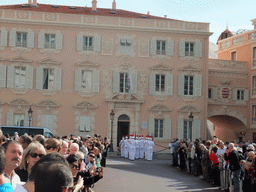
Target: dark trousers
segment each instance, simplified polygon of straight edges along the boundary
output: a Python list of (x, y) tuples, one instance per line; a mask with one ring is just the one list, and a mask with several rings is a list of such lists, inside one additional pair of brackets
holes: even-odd
[(216, 168), (212, 169), (212, 174), (214, 182), (214, 184), (220, 186), (220, 172), (218, 167), (214, 167)]

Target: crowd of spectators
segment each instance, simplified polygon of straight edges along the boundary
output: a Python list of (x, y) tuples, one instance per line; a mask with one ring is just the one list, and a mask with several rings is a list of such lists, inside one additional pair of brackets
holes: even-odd
[(0, 191), (3, 192), (59, 192), (92, 192), (93, 187), (96, 182), (103, 178), (104, 172), (104, 168), (106, 165), (107, 152), (109, 147), (109, 141), (105, 137), (103, 141), (100, 135), (95, 134), (92, 138), (88, 136), (84, 138), (79, 136), (71, 135), (69, 138), (68, 136), (52, 138), (46, 138), (42, 135), (30, 136), (26, 134), (20, 136), (16, 132), (12, 138), (0, 132)]
[(185, 173), (197, 176), (224, 191), (243, 192), (256, 192), (256, 172), (255, 174), (256, 165), (255, 160), (256, 156), (255, 154), (256, 144), (249, 141), (245, 142), (244, 141), (236, 142), (227, 142), (225, 143), (214, 136), (212, 140), (202, 141), (199, 139), (194, 140), (196, 141), (190, 142), (187, 140), (181, 140), (175, 139), (168, 145), (171, 150), (171, 156), (172, 166), (176, 167)]

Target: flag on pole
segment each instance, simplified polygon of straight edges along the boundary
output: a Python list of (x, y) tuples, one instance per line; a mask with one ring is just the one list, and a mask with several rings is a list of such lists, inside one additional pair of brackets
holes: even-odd
[(127, 84), (129, 92), (129, 101), (131, 98), (131, 93), (133, 89), (132, 83), (132, 79), (131, 75), (130, 68), (128, 68), (128, 80)]

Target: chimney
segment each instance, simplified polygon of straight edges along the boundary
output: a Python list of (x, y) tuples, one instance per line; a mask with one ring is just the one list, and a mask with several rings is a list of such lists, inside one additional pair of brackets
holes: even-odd
[(149, 10), (147, 13), (148, 17), (150, 14)]
[(97, 1), (96, 0), (92, 0), (92, 12), (97, 12)]
[(32, 4), (32, 0), (28, 0), (28, 4), (31, 5)]
[(113, 0), (112, 7), (112, 11), (116, 11), (116, 4), (115, 0)]
[[(37, 8), (37, 0), (33, 0), (32, 6), (36, 6)], [(30, 0), (30, 1), (31, 1), (32, 0)]]

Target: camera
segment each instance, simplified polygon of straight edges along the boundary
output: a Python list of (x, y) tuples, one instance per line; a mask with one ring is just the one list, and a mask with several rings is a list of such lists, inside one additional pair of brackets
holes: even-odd
[(100, 173), (98, 172), (102, 172), (102, 168), (100, 167), (96, 168), (96, 171), (94, 172)]

